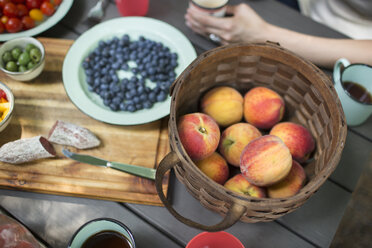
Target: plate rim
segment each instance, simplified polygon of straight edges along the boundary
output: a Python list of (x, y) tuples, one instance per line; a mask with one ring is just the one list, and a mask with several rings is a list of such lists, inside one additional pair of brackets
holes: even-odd
[(55, 25), (64, 18), (70, 9), (74, 1), (75, 0), (63, 0), (61, 4), (58, 8), (56, 12), (50, 17), (48, 19), (37, 26), (31, 29), (15, 33), (6, 33), (0, 34), (0, 41), (3, 42), (13, 39), (21, 37), (34, 36), (43, 32), (49, 29)]
[[(115, 112), (103, 108), (97, 104), (84, 93), (84, 89), (79, 86), (79, 94), (84, 96), (88, 102), (80, 103), (82, 102), (76, 99), (76, 93), (73, 93), (71, 86), (71, 77), (74, 77), (74, 81), (80, 84), (81, 83), (77, 75), (71, 76), (72, 72), (67, 72), (68, 67), (67, 65), (73, 56), (72, 54), (81, 44), (77, 42), (83, 41), (93, 33), (112, 23), (131, 22), (135, 22), (137, 21), (153, 23), (156, 25), (162, 25), (178, 35), (177, 39), (181, 39), (187, 46), (181, 48), (187, 52), (183, 54), (185, 59), (182, 70), (175, 76), (178, 77), (182, 72), (192, 61), (196, 59), (197, 55), (196, 51), (191, 42), (180, 30), (168, 23), (160, 20), (148, 17), (118, 17), (98, 24), (86, 31), (78, 37), (69, 49), (66, 55), (63, 63), (62, 74), (63, 85), (67, 95), (72, 103), (82, 112), (86, 115), (96, 120), (109, 124), (125, 126), (145, 124), (158, 120), (170, 114), (171, 97), (169, 95), (164, 102), (161, 102), (162, 105), (166, 104), (166, 106), (161, 106), (159, 114), (152, 115), (148, 118), (143, 118), (143, 116), (139, 116), (140, 120), (132, 118), (128, 120), (117, 115), (123, 114), (122, 111)], [(89, 102), (89, 106), (101, 112), (100, 114), (109, 115), (113, 114), (117, 116), (112, 120), (108, 120), (101, 116), (96, 115), (90, 111), (87, 111), (87, 107), (82, 107), (81, 105)], [(89, 47), (103, 37), (98, 35), (99, 38), (85, 45)], [(102, 36), (108, 36), (112, 35), (115, 36), (115, 33), (107, 32)], [(122, 34), (128, 32), (124, 29), (116, 32)], [(125, 115), (138, 114), (139, 112), (130, 113), (124, 111)], [(145, 115), (152, 109), (146, 110), (139, 115)], [(79, 73), (79, 68), (75, 68), (73, 72)], [(173, 42), (169, 38), (167, 41)], [(88, 51), (85, 49), (82, 53)], [(117, 120), (118, 117), (122, 120)]]

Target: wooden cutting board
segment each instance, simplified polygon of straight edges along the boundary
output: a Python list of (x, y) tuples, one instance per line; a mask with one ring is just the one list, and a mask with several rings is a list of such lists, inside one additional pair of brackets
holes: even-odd
[[(46, 63), (44, 71), (35, 80), (28, 82), (19, 82), (9, 78), (4, 73), (0, 71), (0, 80), (10, 87), (15, 97), (15, 110), (11, 123), (0, 135), (0, 146), (8, 142), (22, 138), (27, 138), (39, 135), (47, 136), (50, 129), (57, 119), (73, 123), (89, 129), (98, 136), (102, 144), (97, 148), (86, 150), (71, 149), (72, 151), (97, 156), (107, 160), (137, 165), (155, 169), (161, 160), (169, 151), (167, 127), (167, 118), (141, 125), (127, 126), (117, 126), (100, 122), (84, 114), (71, 102), (66, 94), (62, 80), (62, 67), (64, 58), (73, 41), (67, 40), (44, 38), (38, 39), (44, 44), (46, 52)], [(45, 193), (93, 198), (116, 201), (153, 205), (162, 205), (156, 191), (155, 185), (153, 181), (130, 175), (113, 169), (100, 167), (81, 163), (65, 158), (61, 152), (62, 146), (55, 146), (57, 153), (56, 158), (44, 159), (20, 165), (13, 165), (0, 162), (0, 187)], [(163, 182), (163, 190), (167, 192), (169, 179), (167, 175)]]

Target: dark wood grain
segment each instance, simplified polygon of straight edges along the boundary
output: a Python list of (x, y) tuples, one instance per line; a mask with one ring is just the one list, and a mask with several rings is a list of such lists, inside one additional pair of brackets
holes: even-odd
[(370, 160), (368, 165), (363, 171), (362, 175), (361, 175), (351, 199), (347, 206), (345, 213), (335, 235), (334, 239), (331, 244), (331, 247), (346, 247), (361, 248), (370, 246), (372, 240), (371, 236), (372, 226), (372, 182), (372, 161), (371, 163), (372, 156), (370, 156)]
[[(64, 89), (61, 72), (64, 58), (73, 41), (71, 40), (52, 39), (40, 38), (46, 49), (46, 66), (41, 75), (29, 83), (18, 82), (7, 77), (4, 73), (0, 73), (0, 80), (11, 88), (15, 97), (15, 113), (9, 126), (0, 135), (0, 145), (13, 140), (41, 135), (46, 136), (56, 120), (63, 120), (87, 128), (97, 135), (101, 141), (101, 145), (97, 148), (83, 151), (84, 153), (114, 161), (154, 168), (168, 152), (167, 120), (163, 119), (142, 125), (130, 126), (116, 126), (100, 122), (84, 114), (69, 100)], [(60, 152), (61, 146), (55, 146), (57, 150), (57, 157), (52, 159), (46, 159), (35, 161), (22, 165), (15, 165), (0, 163), (0, 186), (8, 188), (56, 194), (96, 198), (117, 201), (158, 205), (162, 205), (158, 197), (153, 181), (141, 178), (115, 170), (79, 163), (64, 157)], [(164, 188), (167, 192), (167, 178), (163, 183)]]

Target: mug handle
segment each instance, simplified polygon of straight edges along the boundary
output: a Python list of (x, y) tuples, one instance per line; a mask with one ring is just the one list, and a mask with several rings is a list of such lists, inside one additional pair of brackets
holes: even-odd
[(344, 68), (350, 65), (350, 62), (345, 58), (341, 58), (337, 60), (334, 66), (333, 73), (333, 77), (335, 85), (336, 84), (340, 84), (341, 86), (341, 75), (342, 71), (341, 70), (341, 66), (345, 67)]
[(213, 232), (220, 231), (226, 229), (231, 226), (238, 221), (245, 212), (247, 208), (237, 203), (233, 202), (231, 207), (228, 211), (224, 218), (221, 222), (211, 226), (205, 225), (198, 223), (186, 218), (181, 215), (174, 209), (166, 198), (163, 191), (162, 187), (162, 183), (165, 173), (176, 165), (180, 161), (176, 153), (173, 151), (166, 155), (160, 163), (157, 169), (156, 174), (156, 178), (155, 183), (158, 194), (161, 200), (170, 213), (177, 219), (185, 224), (189, 226), (207, 231)]

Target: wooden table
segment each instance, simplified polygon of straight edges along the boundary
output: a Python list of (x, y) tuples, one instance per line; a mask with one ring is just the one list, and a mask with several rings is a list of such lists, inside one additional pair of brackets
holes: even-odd
[[(190, 239), (202, 231), (187, 226), (179, 222), (163, 207), (152, 206), (91, 199), (2, 189), (0, 193), (0, 205), (3, 210), (27, 226), (38, 239), (47, 246), (59, 248), (66, 247), (67, 243), (79, 226), (92, 219), (102, 217), (114, 218), (126, 224), (133, 232), (138, 247), (184, 247)], [(362, 171), (368, 166), (372, 149), (372, 117), (367, 122), (358, 127), (348, 128), (348, 134), (344, 151), (340, 162), (336, 170), (316, 194), (297, 210), (273, 222), (250, 224), (240, 222), (226, 230), (239, 238), (246, 247), (329, 247), (338, 228), (347, 206), (351, 199)], [(246, 1), (265, 19), (280, 26), (311, 34), (343, 39), (343, 35), (309, 19), (273, 0), (261, 0), (259, 1)], [(169, 23), (177, 28), (189, 38), (199, 54), (208, 49), (215, 47), (213, 43), (195, 34), (185, 26), (183, 17), (188, 4), (187, 0), (150, 0), (149, 16)], [(207, 224), (217, 223), (220, 219), (219, 215), (206, 209), (188, 193), (184, 186), (171, 174), (170, 180), (169, 195), (175, 209), (189, 218)], [(75, 39), (91, 26), (83, 21), (90, 7), (97, 1), (79, 0), (74, 2), (71, 9), (64, 19), (52, 28), (37, 36), (69, 39)], [(106, 9), (105, 21), (119, 16), (113, 0), (111, 0)], [(230, 1), (235, 4), (241, 1)]]

